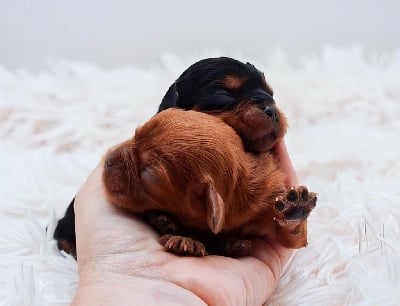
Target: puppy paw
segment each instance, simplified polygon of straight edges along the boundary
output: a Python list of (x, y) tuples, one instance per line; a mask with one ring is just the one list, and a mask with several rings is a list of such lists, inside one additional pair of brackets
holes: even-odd
[(299, 248), (307, 246), (307, 218), (312, 210), (316, 206), (317, 194), (313, 192), (309, 192), (306, 186), (298, 186), (300, 187), (288, 189), (283, 196), (277, 197), (274, 206), (275, 220), (278, 225), (276, 229), (277, 237), (277, 241), (288, 248)]
[(277, 221), (279, 225), (284, 226), (292, 225), (301, 223), (301, 221), (306, 219), (309, 215), (312, 210), (316, 205), (317, 198), (317, 194), (313, 192), (308, 191), (307, 187), (303, 186), (300, 186), (296, 188), (292, 187), (291, 189), (287, 190), (285, 194), (276, 198), (274, 205), (275, 220)]
[(250, 240), (230, 237), (221, 237), (214, 240), (208, 241), (207, 246), (210, 254), (215, 255), (231, 257), (236, 258), (248, 255), (252, 247), (252, 243)]
[(228, 241), (227, 242), (224, 253), (223, 255), (231, 257), (239, 257), (247, 255), (250, 251), (252, 247), (252, 243), (250, 240), (244, 239), (232, 239)]
[(161, 236), (159, 240), (160, 244), (164, 246), (167, 251), (178, 255), (185, 256), (193, 256), (200, 257), (208, 255), (208, 253), (203, 243), (200, 242), (189, 237), (180, 236), (176, 236), (171, 234), (166, 234)]
[(77, 257), (76, 251), (76, 247), (75, 243), (72, 242), (65, 239), (59, 239), (61, 240), (57, 240), (57, 243), (58, 249), (63, 251), (71, 255), (76, 259)]
[(178, 230), (178, 226), (171, 216), (165, 213), (156, 211), (153, 211), (145, 213), (145, 218), (148, 223), (161, 234), (177, 234)]

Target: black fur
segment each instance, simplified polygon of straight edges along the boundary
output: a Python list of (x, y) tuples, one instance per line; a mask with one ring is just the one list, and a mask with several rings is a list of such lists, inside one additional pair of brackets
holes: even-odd
[[(250, 63), (245, 64), (235, 59), (225, 57), (205, 59), (195, 63), (182, 73), (182, 75), (170, 86), (159, 107), (158, 112), (173, 107), (180, 108), (188, 110), (196, 107), (200, 111), (220, 111), (232, 109), (243, 101), (250, 100), (262, 102), (273, 102), (273, 94), (272, 89), (266, 86), (264, 75)], [(230, 89), (225, 86), (223, 81), (226, 76), (232, 76), (245, 79), (243, 86), (237, 89)]]
[(76, 245), (75, 224), (75, 219), (74, 206), (75, 196), (70, 203), (63, 218), (59, 220), (54, 233), (53, 237), (58, 241), (58, 245), (59, 249), (63, 249), (61, 241), (64, 241), (70, 244), (71, 249), (76, 249)]

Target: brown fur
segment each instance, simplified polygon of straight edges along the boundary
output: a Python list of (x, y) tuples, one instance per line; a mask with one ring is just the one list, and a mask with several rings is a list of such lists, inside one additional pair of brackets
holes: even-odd
[[(256, 155), (244, 152), (242, 140), (237, 134), (224, 120), (234, 120), (234, 116), (229, 119), (227, 115), (222, 118), (194, 111), (171, 109), (159, 113), (137, 130), (133, 138), (124, 142), (110, 150), (104, 157), (105, 168), (103, 178), (106, 195), (111, 203), (136, 213), (143, 213), (151, 211), (162, 211), (172, 216), (184, 227), (201, 234), (200, 241), (211, 233), (224, 239), (238, 239), (253, 236), (266, 236), (289, 247), (300, 247), (306, 245), (306, 229), (305, 222), (296, 220), (290, 222), (281, 217), (275, 207), (278, 198), (286, 196), (285, 176), (274, 156), (268, 152)], [(282, 120), (276, 134), (282, 137), (286, 129), (286, 122)]]
[(254, 151), (261, 152), (266, 152), (271, 150), (278, 140), (283, 138), (286, 133), (287, 127), (287, 122), (283, 113), (274, 105), (274, 109), (280, 119), (275, 123), (271, 123), (271, 120), (264, 113), (263, 109), (252, 103), (242, 103), (232, 110), (220, 113), (215, 115), (223, 119), (223, 121), (235, 129), (237, 133), (242, 139), (245, 148), (251, 146)]
[(223, 81), (225, 87), (229, 89), (234, 89), (232, 90), (238, 89), (241, 87), (246, 79), (245, 78), (241, 78), (236, 76), (227, 76), (226, 78), (225, 76), (224, 83)]

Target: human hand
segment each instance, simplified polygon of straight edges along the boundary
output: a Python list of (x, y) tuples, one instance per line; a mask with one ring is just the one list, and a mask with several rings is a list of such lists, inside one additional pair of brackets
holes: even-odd
[[(79, 286), (72, 305), (147, 305), (262, 305), (272, 293), (276, 286), (282, 269), (293, 251), (259, 238), (253, 240), (253, 248), (249, 257), (231, 258), (219, 256), (191, 257), (180, 257), (165, 251), (158, 241), (158, 235), (147, 225), (135, 216), (113, 206), (105, 198), (101, 180), (102, 166), (98, 165), (92, 173), (77, 195), (75, 201), (77, 251), (79, 274)], [(275, 147), (276, 154), (288, 176), (287, 186), (297, 186), (297, 178), (284, 143), (280, 142)]]

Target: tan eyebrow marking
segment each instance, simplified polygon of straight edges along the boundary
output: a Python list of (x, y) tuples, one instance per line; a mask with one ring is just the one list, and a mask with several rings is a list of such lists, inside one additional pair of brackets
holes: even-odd
[(227, 88), (232, 89), (236, 89), (240, 88), (245, 80), (245, 79), (234, 76), (226, 76), (224, 80), (224, 84)]

